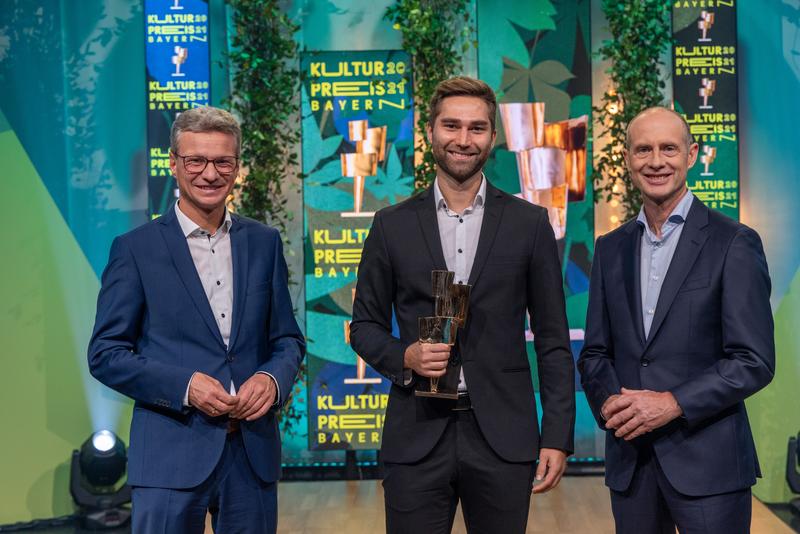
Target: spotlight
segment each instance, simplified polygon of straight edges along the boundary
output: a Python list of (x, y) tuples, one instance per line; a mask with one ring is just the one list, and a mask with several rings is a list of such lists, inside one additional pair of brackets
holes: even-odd
[(128, 485), (119, 483), (125, 473), (127, 460), (125, 444), (112, 432), (107, 430), (100, 430), (88, 438), (82, 445), (79, 451), (75, 449), (72, 454), (70, 480), (70, 492), (78, 509), (78, 515), (85, 528), (94, 529), (113, 528), (127, 523), (130, 518), (130, 508), (123, 506), (131, 501), (131, 491)]

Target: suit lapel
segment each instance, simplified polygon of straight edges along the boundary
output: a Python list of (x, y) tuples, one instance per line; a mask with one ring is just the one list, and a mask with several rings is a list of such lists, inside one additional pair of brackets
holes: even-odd
[(233, 216), (233, 222), (230, 234), (232, 255), (233, 273), (233, 311), (229, 349), (234, 346), (242, 319), (246, 294), (249, 267), (248, 256), (248, 241), (247, 232), (243, 230), (241, 223), (236, 216)]
[(641, 242), (642, 228), (638, 223), (634, 222), (629, 224), (627, 231), (628, 235), (623, 245), (623, 276), (629, 307), (638, 339), (640, 344), (644, 345), (644, 332), (641, 301), (641, 280), (640, 276), (641, 264)]
[(423, 236), (434, 265), (435, 269), (440, 270), (447, 270), (440, 238), (433, 186), (418, 196), (418, 203), (417, 212)]
[(708, 209), (696, 197), (693, 202), (669, 267), (660, 293), (649, 335), (645, 347), (645, 351), (648, 349), (665, 318), (680, 288), (694, 264), (708, 237), (706, 227), (708, 223)]
[(469, 277), (469, 284), (474, 287), (487, 260), (500, 224), (502, 214), (505, 204), (502, 193), (491, 185), (487, 179), (486, 188), (486, 195), (484, 209), (484, 213), (475, 256)]
[(182, 231), (173, 206), (163, 215), (158, 219), (162, 226), (161, 230), (169, 252), (180, 279), (203, 320), (215, 339), (224, 347), (224, 343), (195, 266), (185, 237)]

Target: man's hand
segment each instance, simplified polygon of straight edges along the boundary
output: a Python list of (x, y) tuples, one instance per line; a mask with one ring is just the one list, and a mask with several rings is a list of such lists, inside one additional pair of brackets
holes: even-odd
[(198, 371), (193, 374), (189, 387), (188, 400), (191, 406), (212, 417), (216, 417), (230, 412), (237, 406), (237, 398), (230, 395), (222, 385), (214, 378)]
[(450, 355), (450, 346), (443, 343), (427, 343), (415, 342), (407, 347), (404, 356), (404, 368), (411, 369), (419, 375), (426, 377), (439, 377), (444, 376)]
[(277, 388), (275, 382), (269, 375), (262, 373), (256, 373), (247, 380), (239, 389), (237, 395), (238, 403), (234, 409), (230, 412), (230, 417), (252, 421), (264, 416), (276, 401)]
[(619, 410), (619, 405), (615, 402), (622, 396), (619, 394), (615, 394), (608, 397), (602, 406), (600, 410), (601, 415), (604, 420), (607, 421), (613, 417)]
[(613, 416), (605, 422), (607, 428), (616, 429), (615, 436), (629, 441), (637, 437), (667, 424), (682, 414), (682, 410), (671, 392), (656, 392), (648, 390), (629, 390), (623, 387), (620, 394), (608, 407), (608, 411)]
[(559, 449), (541, 448), (539, 456), (539, 463), (536, 470), (535, 480), (539, 482), (534, 484), (532, 491), (535, 494), (544, 493), (552, 489), (557, 486), (566, 468), (566, 462), (567, 454)]

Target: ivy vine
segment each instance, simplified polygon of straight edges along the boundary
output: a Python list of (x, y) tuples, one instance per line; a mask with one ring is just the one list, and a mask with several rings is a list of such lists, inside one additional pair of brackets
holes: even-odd
[[(267, 223), (280, 231), (287, 248), (291, 243), (287, 231), (287, 223), (293, 219), (293, 213), (287, 209), (287, 200), (284, 188), (300, 177), (298, 151), (301, 138), (299, 122), (299, 92), (300, 80), (298, 47), (292, 36), (299, 29), (282, 9), (279, 0), (230, 0), (234, 30), (228, 55), (233, 75), (232, 92), (227, 104), (240, 119), (242, 134), (241, 164), (245, 172), (242, 181), (237, 184), (236, 211), (242, 215)], [(294, 434), (295, 425), (306, 415), (303, 407), (298, 405), (306, 373), (303, 364), (291, 393), (278, 416), (284, 433)], [(289, 275), (290, 284), (295, 283), (291, 271)]]
[(607, 202), (617, 198), (623, 209), (624, 219), (630, 219), (638, 214), (641, 204), (641, 195), (633, 185), (624, 161), (623, 153), (627, 125), (637, 113), (646, 108), (664, 104), (664, 82), (659, 76), (662, 54), (673, 42), (669, 15), (672, 2), (668, 0), (602, 0), (602, 8), (608, 22), (612, 39), (604, 41), (598, 52), (603, 60), (611, 60), (611, 66), (607, 71), (612, 86), (603, 94), (600, 106), (593, 108), (601, 126), (599, 134), (608, 137), (609, 142), (603, 148), (595, 161), (592, 177), (595, 187), (595, 203), (602, 199)]
[(477, 47), (477, 42), (473, 40), (474, 30), (470, 23), (469, 0), (398, 0), (396, 4), (388, 8), (383, 18), (392, 21), (394, 29), (401, 31), (403, 48), (413, 57), (414, 101), (417, 115), (416, 122), (417, 144), (415, 148), (420, 158), (415, 168), (414, 187), (417, 192), (426, 189), (435, 179), (435, 163), (426, 135), (426, 129), (429, 119), (428, 104), (438, 83), (460, 72), (462, 68), (462, 54), (468, 50), (471, 44)]

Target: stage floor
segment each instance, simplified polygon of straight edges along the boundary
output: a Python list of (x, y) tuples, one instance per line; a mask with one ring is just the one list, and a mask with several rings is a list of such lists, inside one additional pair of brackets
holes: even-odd
[[(383, 490), (379, 480), (363, 481), (321, 482), (284, 482), (279, 485), (279, 534), (375, 534), (384, 532)], [(549, 493), (533, 496), (527, 532), (544, 534), (571, 533), (614, 534), (608, 491), (601, 477), (564, 477), (558, 488)], [(792, 534), (792, 530), (757, 499), (753, 499), (752, 534)], [(454, 525), (453, 534), (466, 534), (460, 507)]]

